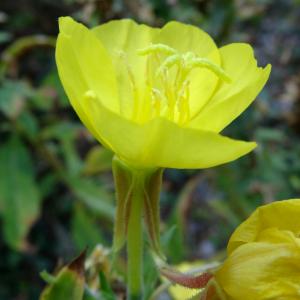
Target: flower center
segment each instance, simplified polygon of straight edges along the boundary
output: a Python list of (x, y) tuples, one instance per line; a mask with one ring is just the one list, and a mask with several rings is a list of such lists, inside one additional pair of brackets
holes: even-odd
[[(145, 48), (137, 50), (138, 55), (147, 57), (146, 70), (146, 84), (151, 94), (152, 117), (163, 116), (182, 125), (190, 120), (190, 80), (189, 75), (192, 70), (196, 68), (204, 68), (208, 69), (221, 79), (230, 83), (230, 78), (222, 68), (206, 58), (199, 57), (193, 52), (180, 53), (175, 49), (163, 44), (152, 44)], [(133, 105), (138, 105), (137, 100)], [(137, 115), (133, 115), (133, 118), (136, 119)], [(132, 111), (138, 111), (137, 108)]]
[[(226, 82), (231, 82), (230, 78), (222, 68), (208, 59), (199, 56), (192, 52), (180, 53), (175, 49), (163, 44), (151, 44), (147, 47), (136, 51), (140, 57), (145, 57), (146, 61), (143, 61), (143, 68), (145, 68), (145, 76), (142, 78), (136, 78), (134, 70), (130, 64), (125, 51), (116, 51), (117, 56), (121, 61), (122, 66), (117, 67), (123, 69), (126, 79), (122, 76), (120, 80), (128, 80), (130, 86), (132, 98), (132, 104), (130, 104), (130, 111), (125, 113), (129, 118), (138, 123), (144, 123), (156, 117), (163, 117), (172, 121), (180, 125), (184, 125), (191, 119), (190, 104), (190, 93), (192, 76), (189, 76), (192, 71), (197, 68), (204, 68), (209, 70), (222, 80)], [(92, 90), (88, 90), (83, 97), (88, 99), (92, 99), (96, 98), (96, 94)], [(122, 107), (123, 101), (127, 101), (127, 99), (121, 99), (120, 107)], [(121, 109), (120, 113), (124, 113)]]

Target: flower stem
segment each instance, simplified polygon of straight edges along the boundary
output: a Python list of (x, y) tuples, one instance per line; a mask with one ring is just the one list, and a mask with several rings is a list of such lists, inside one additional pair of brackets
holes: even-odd
[(132, 200), (131, 204), (129, 220), (128, 224), (127, 247), (127, 260), (128, 258), (127, 277), (128, 282), (127, 285), (127, 300), (142, 300), (143, 288), (143, 231), (142, 220), (143, 198), (143, 181), (136, 175), (134, 181), (132, 193)]

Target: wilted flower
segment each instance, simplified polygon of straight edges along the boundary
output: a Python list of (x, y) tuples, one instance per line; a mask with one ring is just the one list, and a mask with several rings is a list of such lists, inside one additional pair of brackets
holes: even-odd
[(237, 117), (254, 99), (260, 91), (269, 77), (270, 65), (263, 69), (258, 67), (251, 47), (246, 44), (231, 44), (218, 49), (209, 35), (196, 27), (175, 22), (170, 22), (160, 29), (137, 24), (131, 20), (112, 21), (89, 30), (69, 17), (59, 18), (60, 32), (57, 42), (56, 57), (59, 74), (65, 90), (76, 112), (93, 135), (105, 146), (112, 150), (122, 161), (139, 168), (167, 167), (172, 168), (206, 168), (234, 160), (252, 150), (256, 144), (252, 142), (236, 141), (223, 136), (218, 133)]

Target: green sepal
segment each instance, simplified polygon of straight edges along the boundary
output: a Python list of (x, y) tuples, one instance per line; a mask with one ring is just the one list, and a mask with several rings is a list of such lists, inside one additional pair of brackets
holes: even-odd
[(160, 241), (160, 195), (162, 179), (163, 169), (160, 168), (148, 173), (145, 179), (144, 188), (144, 212), (145, 222), (148, 233), (150, 240), (151, 246), (154, 252), (162, 258), (165, 259), (165, 258), (161, 250)]
[(160, 248), (160, 218), (159, 203), (163, 169), (159, 168), (151, 169), (139, 169), (126, 163), (115, 156), (113, 159), (113, 172), (116, 190), (117, 206), (115, 220), (113, 247), (113, 252), (116, 253), (124, 246), (127, 236), (128, 221), (130, 216), (132, 201), (136, 193), (141, 194), (141, 201), (143, 201), (143, 212), (145, 223), (148, 233), (152, 250), (163, 259), (164, 257)]
[(133, 187), (133, 179), (131, 170), (115, 156), (113, 159), (112, 167), (115, 185), (116, 191), (116, 210), (114, 227), (113, 246), (113, 252), (116, 253), (124, 246), (126, 240), (126, 236), (128, 224)]
[(80, 255), (68, 265), (61, 269), (61, 270), (54, 279), (51, 279), (51, 283), (45, 288), (40, 297), (40, 300), (82, 300), (84, 291), (84, 286), (85, 282), (84, 275), (84, 268), (85, 252)]

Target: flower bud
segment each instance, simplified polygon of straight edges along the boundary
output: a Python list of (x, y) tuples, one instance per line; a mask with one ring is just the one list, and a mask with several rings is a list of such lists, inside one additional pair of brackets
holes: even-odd
[(220, 268), (215, 272), (215, 279), (217, 283), (222, 289), (226, 298), (232, 300), (272, 300), (295, 300), (300, 298), (300, 240), (299, 236), (300, 230), (300, 199), (275, 202), (258, 208), (246, 221), (239, 226), (232, 236), (228, 245), (228, 257)]

